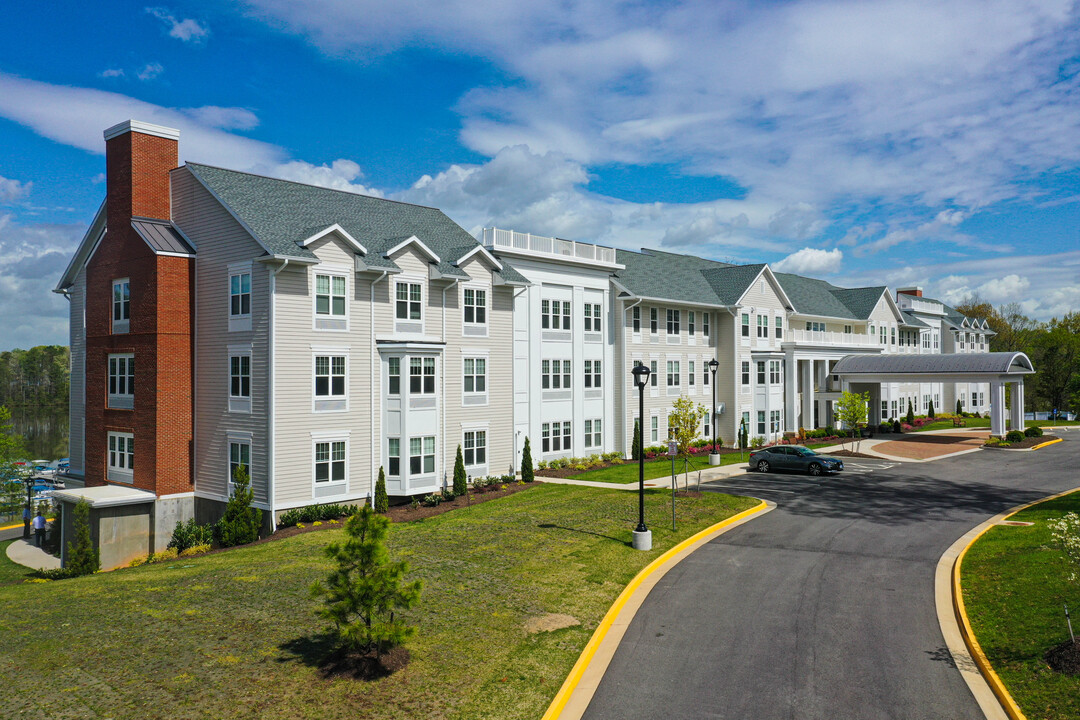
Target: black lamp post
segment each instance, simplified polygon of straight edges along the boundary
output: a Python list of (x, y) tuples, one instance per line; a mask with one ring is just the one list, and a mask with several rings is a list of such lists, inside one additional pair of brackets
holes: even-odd
[(712, 457), (709, 459), (712, 464), (719, 464), (719, 453), (716, 444), (717, 431), (716, 430), (717, 415), (716, 408), (716, 374), (719, 362), (714, 358), (709, 361), (708, 366), (712, 374), (712, 420), (711, 418), (713, 452), (710, 454), (716, 456), (714, 463)]
[(639, 364), (632, 369), (635, 384), (639, 391), (639, 415), (641, 427), (638, 450), (639, 460), (639, 520), (633, 536), (633, 548), (643, 550), (651, 550), (651, 533), (646, 526), (644, 518), (644, 435), (645, 431), (644, 418), (644, 390), (649, 381), (650, 369), (643, 364)]
[[(23, 481), (25, 485), (26, 493), (26, 502), (25, 509), (29, 510), (29, 514), (32, 519), (34, 510), (32, 501), (34, 480), (31, 473), (24, 475)], [(26, 514), (24, 511), (24, 530), (23, 537), (28, 540), (30, 536), (30, 520), (25, 519)]]

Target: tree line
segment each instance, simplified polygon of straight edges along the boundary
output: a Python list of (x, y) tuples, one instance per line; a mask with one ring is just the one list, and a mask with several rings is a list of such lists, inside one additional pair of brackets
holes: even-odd
[(985, 319), (995, 334), (989, 338), (989, 351), (1021, 351), (1028, 355), (1036, 371), (1035, 375), (1025, 380), (1025, 411), (1070, 410), (1080, 412), (1080, 312), (1072, 312), (1048, 322), (1040, 322), (1026, 316), (1018, 303), (1009, 303), (996, 308), (976, 295), (957, 306), (958, 311), (972, 318)]
[(44, 345), (25, 350), (17, 349), (0, 353), (0, 405), (11, 407), (37, 406), (66, 407), (69, 399), (70, 353), (68, 346)]

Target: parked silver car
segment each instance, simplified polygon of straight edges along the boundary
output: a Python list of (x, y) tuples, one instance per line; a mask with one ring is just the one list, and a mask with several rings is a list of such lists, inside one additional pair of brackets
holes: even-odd
[(812, 475), (837, 472), (843, 470), (843, 461), (838, 458), (819, 454), (808, 448), (798, 445), (776, 445), (753, 451), (750, 456), (749, 463), (750, 468), (762, 472), (769, 472), (777, 470), (790, 470), (805, 471)]

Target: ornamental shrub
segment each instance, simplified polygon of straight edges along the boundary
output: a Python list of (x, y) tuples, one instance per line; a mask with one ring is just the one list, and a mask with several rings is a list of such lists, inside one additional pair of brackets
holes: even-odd
[(522, 455), (521, 468), (521, 477), (524, 482), (533, 482), (534, 478), (534, 470), (531, 452), (530, 440), (526, 436)]
[(955, 413), (958, 416), (962, 416), (962, 407), (959, 397), (956, 402), (956, 406)]
[(374, 508), (375, 512), (383, 514), (388, 511), (389, 503), (386, 487), (386, 481), (384, 467), (380, 466), (374, 494)]
[(932, 398), (928, 405), (927, 417), (931, 419), (935, 419), (935, 410)]
[(894, 419), (892, 423), (892, 432), (898, 434), (902, 432), (901, 424), (898, 419)]
[(909, 426), (913, 426), (915, 419), (912, 402), (909, 398), (908, 407), (906, 417), (906, 421)]
[(68, 542), (67, 561), (63, 569), (69, 577), (92, 574), (100, 570), (100, 560), (99, 549), (93, 544), (90, 531), (89, 518), (90, 505), (84, 500), (79, 500), (74, 509), (73, 520), (74, 542)]
[(1043, 434), (1043, 430), (1037, 426), (1033, 426), (1026, 429), (1024, 433), (1026, 437), (1041, 437)]
[(1005, 440), (1011, 443), (1019, 442), (1023, 440), (1025, 436), (1023, 432), (1019, 430), (1011, 430), (1006, 433)]
[(634, 429), (632, 445), (632, 460), (640, 460), (641, 434), (640, 421), (635, 418), (634, 425)]
[(234, 472), (234, 488), (223, 515), (215, 527), (216, 540), (221, 547), (229, 547), (253, 542), (258, 539), (261, 526), (260, 510), (252, 507), (253, 495), (246, 466), (240, 464)]
[(167, 546), (181, 553), (190, 548), (202, 545), (209, 545), (213, 539), (213, 527), (209, 525), (199, 525), (194, 518), (190, 518), (187, 523), (177, 522), (172, 534), (172, 538)]
[(453, 496), (459, 496), (464, 495), (467, 491), (467, 476), (464, 463), (461, 444), (458, 444), (454, 468), (453, 485)]
[(879, 432), (887, 434), (892, 432), (892, 423), (884, 422), (879, 425)]

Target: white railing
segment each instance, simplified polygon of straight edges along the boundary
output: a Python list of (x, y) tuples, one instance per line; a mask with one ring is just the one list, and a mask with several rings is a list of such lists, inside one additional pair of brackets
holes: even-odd
[(562, 239), (517, 232), (512, 230), (493, 228), (484, 228), (482, 234), (482, 242), (486, 247), (510, 249), (545, 255), (558, 256), (590, 261), (612, 265), (616, 264), (616, 253), (614, 248)]
[(808, 331), (794, 328), (791, 332), (793, 340), (797, 343), (808, 343), (818, 345), (849, 346), (865, 346), (877, 344), (877, 337), (859, 333), (845, 333), (829, 331)]
[(940, 303), (921, 299), (915, 296), (912, 296), (901, 293), (899, 296), (899, 305), (903, 308), (919, 312), (942, 315), (944, 314), (944, 309)]

